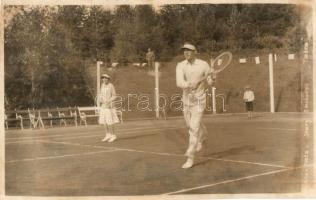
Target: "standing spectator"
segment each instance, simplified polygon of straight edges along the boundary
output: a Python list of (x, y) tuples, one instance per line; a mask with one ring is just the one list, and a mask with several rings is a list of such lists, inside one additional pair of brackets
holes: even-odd
[(153, 51), (149, 48), (148, 47), (148, 52), (146, 54), (146, 58), (149, 69), (155, 70), (154, 69), (155, 55)]
[(243, 99), (245, 103), (246, 110), (248, 113), (248, 118), (250, 119), (252, 118), (253, 106), (253, 102), (255, 98), (254, 96), (254, 92), (252, 91), (250, 86), (248, 84), (245, 88), (245, 93), (244, 91)]

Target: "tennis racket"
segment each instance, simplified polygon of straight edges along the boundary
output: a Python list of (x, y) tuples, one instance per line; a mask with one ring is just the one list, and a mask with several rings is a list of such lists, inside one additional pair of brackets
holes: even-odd
[(231, 63), (232, 59), (232, 53), (231, 53), (227, 51), (222, 53), (214, 59), (211, 59), (211, 68), (214, 70), (213, 73), (216, 74), (222, 71)]
[(232, 53), (231, 53), (227, 51), (222, 53), (213, 60), (213, 59), (210, 60), (211, 64), (211, 70), (212, 68), (211, 77), (208, 75), (204, 77), (199, 80), (197, 85), (198, 85), (202, 82), (205, 81), (209, 82), (210, 80), (208, 79), (212, 79), (213, 82), (215, 82), (216, 76), (218, 73), (222, 71), (231, 63), (232, 59)]

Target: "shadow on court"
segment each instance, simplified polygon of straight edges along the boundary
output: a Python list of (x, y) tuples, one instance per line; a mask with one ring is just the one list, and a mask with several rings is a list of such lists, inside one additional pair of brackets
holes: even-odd
[(185, 170), (180, 167), (185, 161), (184, 153), (188, 143), (188, 134), (182, 118), (174, 118), (166, 121), (156, 120), (126, 122), (117, 126), (118, 140), (112, 143), (102, 142), (104, 132), (101, 126), (54, 128), (43, 130), (26, 131), (14, 130), (6, 131), (5, 140), (5, 183), (6, 195), (55, 196), (98, 196), (121, 195), (196, 194), (229, 194), (252, 193), (296, 193), (301, 191), (302, 173), (302, 150), (306, 144), (303, 143), (304, 120), (312, 116), (297, 114), (263, 114), (250, 120), (246, 119), (246, 115), (206, 116), (204, 122), (208, 130), (207, 138), (202, 150), (198, 153), (194, 167), (190, 169)]

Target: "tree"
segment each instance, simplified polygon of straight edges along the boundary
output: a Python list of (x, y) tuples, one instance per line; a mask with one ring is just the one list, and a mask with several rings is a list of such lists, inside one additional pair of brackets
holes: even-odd
[(124, 5), (116, 8), (114, 14), (114, 22), (115, 26), (113, 27), (116, 33), (114, 37), (114, 46), (111, 52), (112, 56), (111, 57), (115, 60), (121, 63), (124, 63), (131, 62), (136, 59), (137, 59), (137, 48), (135, 45), (135, 38), (137, 38), (137, 36), (136, 32), (134, 28), (134, 23), (135, 15), (134, 8), (128, 5)]
[[(18, 80), (10, 79), (13, 76), (8, 75), (9, 81), (12, 81), (13, 83), (8, 84), (8, 88), (13, 86), (11, 84), (15, 85), (14, 82), (23, 80), (26, 82), (17, 90), (26, 90), (23, 93), (28, 95), (24, 96), (25, 101), (24, 104), (31, 106), (37, 105), (41, 95), (41, 85), (45, 78), (42, 74), (47, 70), (45, 63), (46, 61), (45, 57), (40, 56), (45, 44), (44, 40), (46, 36), (45, 33), (45, 12), (48, 12), (49, 8), (47, 7), (37, 7), (31, 8), (28, 7), (22, 8), (22, 12), (18, 13), (7, 27), (5, 37), (5, 49), (7, 53), (5, 56), (6, 68), (11, 74), (15, 74), (18, 72), (20, 77)], [(9, 92), (8, 97), (10, 98), (11, 94)]]

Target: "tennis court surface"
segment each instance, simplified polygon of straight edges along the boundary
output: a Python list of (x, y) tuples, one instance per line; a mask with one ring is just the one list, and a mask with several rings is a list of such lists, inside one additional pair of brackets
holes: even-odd
[(303, 142), (304, 124), (306, 120), (311, 119), (313, 115), (294, 113), (256, 113), (254, 118), (250, 120), (244, 114), (207, 115), (203, 120), (209, 132), (202, 150), (198, 153), (194, 167), (190, 169), (180, 168), (187, 158), (183, 155), (187, 147), (188, 141), (188, 134), (182, 117), (163, 120), (128, 121), (117, 126), (118, 140), (112, 143), (102, 142), (104, 131), (102, 126), (95, 125), (75, 127), (66, 127), (50, 128), (43, 130), (10, 130), (5, 132), (5, 183), (6, 195), (31, 196), (106, 196), (179, 194), (224, 194), (259, 193), (296, 193), (301, 191), (302, 171), (305, 167), (302, 166), (302, 150), (306, 144)]

